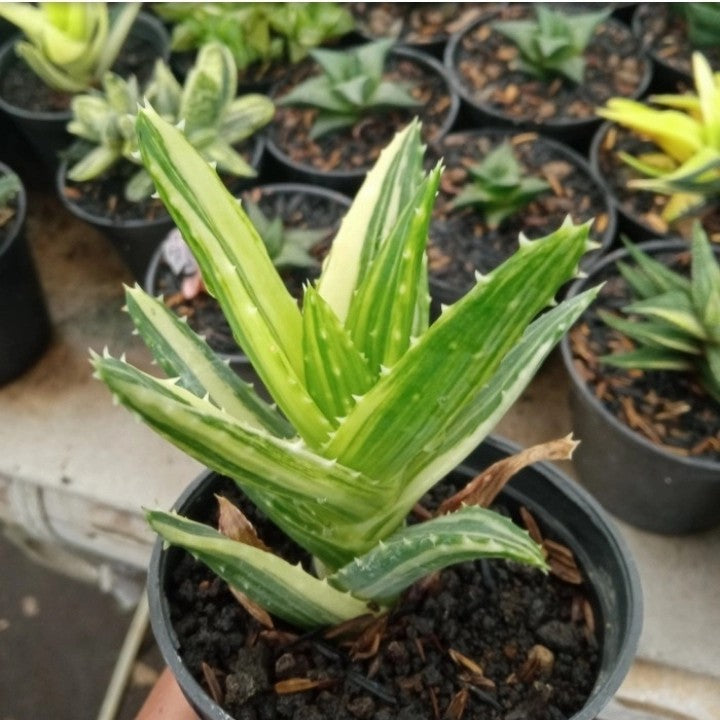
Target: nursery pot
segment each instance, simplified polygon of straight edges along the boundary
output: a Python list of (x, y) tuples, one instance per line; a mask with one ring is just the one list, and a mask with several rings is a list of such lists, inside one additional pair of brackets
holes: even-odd
[[(460, 165), (455, 159), (449, 160), (450, 154), (446, 144), (454, 143), (459, 148), (466, 147), (482, 138), (490, 138), (493, 149), (506, 140), (512, 142), (513, 138), (528, 138), (515, 146), (516, 150), (527, 142), (532, 144), (526, 152), (527, 163), (534, 171), (531, 175), (538, 176), (542, 168), (538, 163), (566, 162), (573, 167), (573, 173), (582, 176), (586, 182), (579, 185), (592, 186), (593, 192), (602, 207), (589, 208), (584, 216), (575, 217), (576, 222), (587, 220), (596, 215), (589, 210), (605, 213), (606, 223), (602, 231), (592, 237), (601, 246), (585, 255), (581, 262), (581, 268), (585, 269), (610, 248), (615, 239), (617, 223), (617, 216), (615, 208), (604, 182), (580, 154), (565, 144), (551, 138), (542, 136), (527, 137), (506, 128), (489, 127), (478, 130), (467, 130), (449, 134), (433, 147), (433, 157), (445, 157), (446, 173)], [(452, 304), (462, 297), (474, 284), (474, 278), (462, 286), (431, 274), (429, 282), (434, 306)], [(505, 221), (521, 225), (516, 231), (521, 232), (528, 210), (521, 209)], [(549, 228), (548, 232), (554, 231), (565, 220), (565, 212), (555, 210), (557, 225)], [(482, 246), (489, 238), (484, 235), (476, 238), (478, 255), (482, 255)], [(489, 272), (492, 267), (477, 267), (481, 273)], [(465, 253), (459, 253), (464, 261), (473, 260)], [(513, 235), (513, 252), (517, 246), (517, 235)], [(506, 226), (503, 236), (507, 237), (511, 232)], [(570, 180), (567, 185), (577, 190)], [(431, 224), (431, 238), (433, 233)]]
[[(358, 190), (373, 162), (369, 162), (368, 166), (349, 169), (320, 170), (310, 164), (293, 159), (273, 140), (272, 133), (268, 133), (267, 148), (273, 162), (272, 176), (279, 181), (290, 180), (329, 188), (352, 196)], [(459, 98), (453, 90), (442, 65), (434, 58), (420, 51), (396, 45), (390, 52), (389, 58), (408, 59), (427, 69), (444, 80), (450, 103), (446, 116), (434, 139), (444, 136), (454, 125), (459, 108)], [(277, 97), (277, 85), (269, 95), (273, 98)]]
[[(307, 196), (316, 201), (335, 206), (342, 210), (342, 217), (352, 201), (347, 196), (329, 189), (301, 183), (273, 183), (255, 187), (245, 191), (249, 193), (257, 193), (261, 196)], [(160, 272), (164, 263), (162, 246), (158, 246), (153, 252), (143, 279), (143, 288), (151, 295), (155, 297), (162, 295), (165, 291), (160, 282)], [(237, 372), (247, 380), (254, 382), (259, 382), (246, 356), (239, 348), (233, 352), (218, 352), (217, 354), (221, 357)]]
[[(38, 358), (49, 342), (51, 334), (51, 326), (43, 293), (25, 234), (25, 225), (27, 202), (25, 190), (22, 186), (16, 198), (16, 215), (5, 225), (5, 237), (0, 236), (0, 285), (3, 289), (0, 305), (0, 384), (4, 384), (18, 376)], [(0, 162), (0, 174), (4, 174), (10, 170)]]
[[(69, 145), (74, 138), (65, 129), (72, 116), (72, 112), (69, 107), (65, 110), (30, 110), (11, 103), (0, 94), (0, 110), (10, 116), (17, 127), (27, 139), (38, 157), (50, 168), (54, 169), (58, 163), (58, 153)], [(150, 45), (156, 52), (157, 56), (167, 59), (169, 43), (168, 35), (160, 21), (155, 17), (145, 13), (139, 13), (128, 37), (140, 41), (145, 45)], [(22, 36), (17, 35), (0, 47), (0, 78), (4, 77), (13, 67), (24, 62), (15, 55), (14, 45)]]
[[(509, 506), (523, 505), (533, 514), (544, 529), (572, 549), (587, 578), (592, 594), (600, 649), (599, 673), (594, 687), (584, 707), (572, 716), (572, 720), (592, 720), (597, 716), (619, 687), (633, 660), (642, 624), (642, 600), (638, 574), (624, 541), (596, 501), (549, 464), (539, 463), (516, 475), (500, 497)], [(176, 548), (164, 550), (162, 540), (157, 540), (149, 566), (148, 589), (151, 624), (161, 652), (191, 705), (203, 720), (232, 720), (230, 715), (211, 699), (183, 662), (177, 636), (172, 625), (167, 594), (173, 571), (185, 552)], [(185, 491), (174, 506), (179, 514), (192, 516), (200, 513), (211, 503), (222, 479), (215, 473), (205, 472)], [(487, 438), (453, 474), (465, 483), (481, 469), (515, 451), (513, 446), (501, 439)]]
[[(69, 212), (98, 230), (108, 238), (136, 280), (141, 283), (145, 280), (147, 271), (156, 249), (174, 226), (172, 219), (164, 209), (158, 216), (152, 219), (138, 218), (118, 219), (88, 211), (65, 193), (67, 182), (68, 160), (63, 158), (56, 174), (56, 189), (61, 202)], [(264, 150), (264, 142), (261, 135), (256, 135), (254, 141), (250, 165), (258, 171), (260, 167)], [(233, 179), (231, 187), (235, 190), (255, 179)]]
[[(501, 19), (502, 8), (485, 14), (469, 25), (453, 34), (446, 45), (444, 63), (451, 82), (462, 102), (461, 113), (473, 127), (493, 126), (508, 127), (517, 130), (537, 132), (552, 137), (585, 153), (593, 133), (602, 120), (593, 113), (585, 117), (570, 117), (566, 116), (550, 117), (542, 120), (530, 118), (515, 118), (503, 110), (479, 99), (463, 80), (458, 71), (458, 56), (463, 46), (464, 38), (475, 30), (478, 26), (496, 19)], [(642, 62), (643, 70), (639, 83), (630, 97), (637, 98), (643, 95), (650, 82), (652, 70), (651, 62), (647, 61), (638, 45), (637, 54)], [(610, 16), (605, 22), (625, 34), (631, 34), (626, 24)], [(505, 8), (512, 8), (516, 3), (506, 3)]]
[[(564, 336), (561, 346), (562, 356), (570, 381), (570, 406), (574, 431), (582, 441), (572, 457), (582, 484), (614, 515), (636, 527), (653, 532), (672, 535), (683, 534), (709, 529), (720, 524), (720, 462), (697, 456), (681, 456), (662, 448), (632, 429), (599, 401), (576, 368), (569, 338)], [(599, 273), (629, 256), (625, 250), (618, 250), (596, 264), (587, 278), (576, 281), (570, 288), (568, 297), (575, 296), (584, 289), (598, 284)], [(662, 240), (639, 244), (640, 248), (651, 255), (663, 251), (688, 251), (687, 243), (675, 240)]]

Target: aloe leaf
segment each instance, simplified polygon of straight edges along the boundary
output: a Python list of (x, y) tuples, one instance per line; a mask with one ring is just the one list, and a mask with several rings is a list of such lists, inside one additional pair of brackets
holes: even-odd
[(413, 199), (407, 204), (394, 227), (377, 254), (371, 268), (359, 286), (352, 300), (346, 324), (350, 331), (355, 345), (366, 357), (371, 371), (377, 373), (381, 367), (392, 367), (410, 346), (420, 288), (419, 279), (423, 277), (423, 260), (433, 205), (439, 186), (441, 167), (437, 166), (419, 186)]
[(292, 427), (270, 406), (222, 360), (211, 349), (185, 322), (176, 317), (162, 302), (152, 297), (136, 286), (125, 290), (127, 309), (139, 334), (156, 360), (169, 377), (177, 377), (179, 385), (201, 398), (207, 395), (213, 403), (227, 412), (236, 419), (258, 428), (262, 428), (279, 437), (291, 437), (294, 433)]
[(152, 529), (170, 544), (184, 548), (230, 585), (240, 590), (266, 610), (298, 627), (311, 628), (337, 624), (369, 612), (367, 603), (333, 587), (325, 580), (320, 580), (306, 572), (300, 565), (294, 565), (271, 553), (249, 545), (229, 539), (209, 526), (169, 513), (148, 510), (146, 517)]
[(308, 389), (327, 417), (337, 418), (346, 416), (355, 404), (355, 397), (363, 395), (372, 385), (374, 377), (365, 358), (354, 345), (350, 336), (315, 288), (307, 286), (303, 301), (303, 315), (304, 325), (303, 344), (306, 366), (306, 380)]
[(247, 162), (243, 156), (223, 140), (217, 139), (201, 149), (202, 154), (211, 162), (215, 162), (219, 171), (223, 172), (227, 172), (237, 177), (257, 177), (257, 171)]
[(316, 140), (323, 136), (351, 126), (357, 121), (358, 116), (351, 114), (327, 113), (321, 110), (318, 113), (314, 121), (309, 135), (312, 140)]
[[(458, 302), (451, 306), (359, 402), (331, 439), (325, 451), (330, 456), (373, 477), (393, 477), (439, 436), (464, 405), (491, 379), (505, 356), (520, 339), (527, 325), (552, 299), (555, 291), (575, 273), (579, 259), (588, 247), (588, 225), (576, 226), (567, 223), (546, 238), (524, 243), (514, 255), (480, 282)], [(448, 354), (453, 355), (452, 363), (446, 361)]]
[(408, 464), (403, 473), (405, 487), (397, 501), (394, 519), (388, 520), (391, 527), (409, 512), (413, 505), (437, 482), (461, 462), (481, 442), (516, 401), (557, 343), (596, 297), (600, 288), (595, 287), (563, 302), (538, 317), (527, 329), (520, 340), (505, 357), (490, 381), (477, 392), (471, 395), (452, 421), (437, 438), (427, 443), (423, 450)]
[(138, 2), (124, 3), (121, 8), (113, 18), (109, 31), (105, 39), (96, 67), (96, 76), (100, 77), (111, 67), (118, 55), (136, 19), (142, 4)]
[(207, 287), (220, 304), (236, 340), (246, 353), (267, 389), (298, 432), (310, 445), (317, 446), (325, 440), (332, 427), (304, 388), (301, 315), (296, 302), (286, 288), (273, 265), (264, 244), (238, 203), (222, 184), (217, 175), (192, 148), (180, 132), (161, 119), (151, 108), (139, 112), (137, 124), (139, 145), (145, 166), (166, 206), (196, 258)]
[(382, 151), (374, 167), (369, 171), (350, 208), (346, 214), (335, 238), (318, 282), (318, 289), (343, 324), (347, 317), (352, 297), (363, 278), (371, 261), (375, 256), (381, 244), (394, 226), (400, 214), (415, 193), (422, 178), (422, 150), (418, 121), (413, 121)]
[(696, 316), (690, 297), (687, 293), (676, 290), (631, 303), (624, 308), (625, 312), (638, 314), (661, 319), (685, 333), (701, 340), (707, 340), (707, 332)]
[(151, 178), (144, 168), (140, 168), (137, 172), (132, 175), (125, 185), (124, 192), (126, 199), (131, 202), (139, 202), (151, 196), (155, 190), (153, 182)]
[(640, 298), (652, 297), (660, 291), (655, 283), (644, 273), (636, 267), (618, 260), (616, 267), (628, 285), (634, 295)]
[(120, 149), (113, 148), (107, 145), (100, 145), (90, 151), (67, 171), (67, 177), (76, 182), (81, 182), (98, 177), (112, 166), (122, 157), (122, 153)]
[(720, 346), (715, 345), (706, 348), (705, 353), (698, 366), (703, 386), (716, 402), (720, 403)]
[(273, 103), (268, 97), (254, 93), (250, 93), (237, 98), (230, 103), (221, 119), (218, 133), (227, 143), (234, 145), (249, 137), (272, 120), (275, 110)]
[(643, 347), (639, 350), (602, 356), (598, 359), (606, 364), (628, 369), (653, 370), (690, 370), (694, 367), (686, 354), (671, 351), (663, 348)]
[(426, 521), (400, 530), (329, 577), (328, 581), (336, 587), (350, 592), (353, 596), (381, 603), (390, 603), (405, 589), (418, 580), (432, 572), (457, 563), (484, 558), (506, 559), (543, 569), (547, 567), (540, 546), (531, 539), (527, 532), (496, 512), (481, 507), (464, 507), (453, 513)]
[(699, 223), (695, 223), (693, 227), (692, 240), (692, 270), (691, 295), (693, 304), (701, 321), (714, 342), (720, 343), (720, 267), (705, 233)]
[(87, 82), (77, 80), (47, 60), (46, 56), (35, 47), (25, 42), (17, 42), (16, 47), (16, 52), (47, 85), (62, 92), (77, 93), (87, 89)]
[(654, 322), (650, 321), (642, 322), (628, 320), (607, 312), (599, 311), (599, 315), (607, 325), (617, 330), (629, 338), (650, 346), (698, 355), (702, 353), (701, 343), (691, 336), (660, 322)]

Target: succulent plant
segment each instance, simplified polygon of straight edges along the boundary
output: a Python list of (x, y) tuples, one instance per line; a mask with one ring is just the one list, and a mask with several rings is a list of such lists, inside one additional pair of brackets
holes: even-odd
[[(156, 61), (153, 74), (144, 92), (144, 98), (167, 120), (181, 126), (190, 143), (223, 172), (240, 177), (252, 177), (256, 172), (233, 147), (269, 122), (274, 112), (273, 103), (264, 95), (250, 94), (235, 98), (237, 86), (236, 70), (230, 52), (221, 43), (210, 43), (202, 48), (183, 86), (179, 84), (163, 60)], [(97, 178), (120, 160), (140, 163), (135, 126), (135, 118), (141, 97), (135, 77), (125, 80), (112, 73), (107, 73), (103, 80), (103, 92), (76, 96), (72, 101), (73, 119), (68, 125), (68, 131), (85, 141), (84, 148), (90, 147), (86, 154), (67, 172), (71, 180), (80, 182)], [(143, 167), (129, 179), (124, 193), (129, 201), (139, 201), (152, 194), (155, 186)]]
[(663, 210), (663, 218), (669, 223), (700, 207), (720, 194), (720, 74), (713, 73), (705, 57), (696, 51), (692, 59), (696, 94), (650, 96), (649, 101), (661, 107), (657, 108), (638, 101), (621, 98), (611, 98), (604, 107), (597, 111), (599, 115), (629, 129), (656, 144), (658, 150), (635, 157), (627, 153), (619, 153), (620, 159), (647, 177), (631, 179), (628, 183), (628, 187), (671, 195), (671, 199)]
[(220, 41), (230, 49), (239, 70), (243, 70), (256, 63), (266, 67), (273, 61), (287, 59), (293, 64), (304, 58), (310, 50), (328, 40), (342, 36), (353, 28), (352, 17), (346, 9), (337, 3), (321, 3), (162, 3), (157, 5), (157, 12), (168, 21), (175, 23), (172, 33), (172, 46), (174, 50), (185, 51), (198, 48), (211, 41)]
[(277, 104), (283, 106), (298, 106), (316, 108), (318, 112), (310, 134), (312, 139), (353, 125), (365, 115), (387, 111), (394, 108), (416, 108), (420, 103), (410, 95), (408, 84), (383, 80), (387, 55), (395, 41), (391, 39), (383, 39), (346, 50), (334, 51), (321, 49), (313, 50), (310, 54), (322, 69), (322, 74), (309, 78), (278, 99)]
[(487, 225), (492, 229), (498, 227), (506, 218), (511, 216), (526, 206), (539, 195), (549, 189), (549, 184), (539, 178), (530, 176), (526, 177), (522, 176), (522, 169), (514, 154), (510, 141), (504, 141), (484, 157), (482, 162), (467, 168), (471, 179), (453, 200), (453, 207), (475, 206), (483, 212)]
[(585, 67), (583, 54), (592, 37), (597, 26), (609, 17), (609, 9), (590, 13), (572, 14), (552, 10), (540, 2), (534, 6), (536, 16), (534, 20), (497, 21), (492, 23), (493, 29), (511, 40), (518, 47), (519, 57), (516, 62), (516, 67), (523, 72), (545, 79), (560, 75), (578, 84), (583, 82)]
[(83, 92), (98, 84), (114, 62), (137, 16), (141, 3), (126, 3), (108, 11), (107, 3), (57, 2), (41, 2), (37, 7), (30, 3), (6, 3), (0, 3), (0, 16), (20, 28), (26, 39), (17, 43), (16, 52), (48, 86), (60, 91), (72, 93)]
[[(557, 291), (576, 271), (589, 242), (589, 225), (574, 226), (569, 220), (553, 234), (532, 242), (524, 240), (515, 255), (488, 275), (430, 326), (425, 244), (442, 167), (423, 173), (419, 122), (411, 122), (382, 153), (345, 216), (317, 282), (306, 286), (301, 309), (287, 291), (254, 227), (240, 206), (180, 132), (148, 108), (139, 112), (138, 133), (143, 160), (171, 214), (193, 251), (209, 289), (221, 305), (236, 338), (278, 406), (266, 404), (209, 350), (208, 346), (160, 302), (137, 288), (126, 290), (127, 312), (170, 379), (157, 379), (108, 354), (92, 357), (96, 373), (120, 402), (185, 452), (234, 480), (271, 521), (315, 557), (319, 577), (258, 547), (227, 537), (205, 525), (157, 509), (146, 513), (151, 526), (168, 542), (184, 547), (267, 611), (300, 627), (327, 625), (389, 607), (403, 589), (430, 572), (463, 559), (504, 556), (543, 569), (546, 564), (538, 546), (510, 520), (475, 504), (472, 495), (443, 506), (452, 511), (406, 528), (405, 518), (421, 497), (472, 450), (519, 395), (550, 350), (597, 293), (595, 288), (542, 313)], [(563, 455), (575, 443), (563, 442)]]
[(618, 267), (634, 295), (633, 302), (623, 308), (625, 318), (605, 312), (600, 313), (604, 322), (635, 342), (638, 349), (627, 352), (603, 356), (601, 361), (611, 365), (631, 369), (650, 370), (695, 371), (708, 394), (720, 403), (720, 268), (709, 241), (698, 222), (693, 225), (691, 279), (686, 278), (648, 255), (628, 241), (624, 242), (635, 263), (635, 267), (619, 262)]
[(685, 3), (676, 3), (672, 5), (672, 10), (681, 14), (687, 24), (687, 35), (691, 45), (695, 49), (703, 49), (717, 46), (720, 42), (720, 3), (714, 2), (689, 2)]

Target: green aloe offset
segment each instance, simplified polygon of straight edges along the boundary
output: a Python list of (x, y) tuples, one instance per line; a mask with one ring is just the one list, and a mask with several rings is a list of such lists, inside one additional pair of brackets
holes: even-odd
[(520, 250), (430, 325), (425, 244), (441, 168), (423, 172), (419, 122), (414, 121), (382, 152), (342, 223), (317, 282), (307, 286), (301, 309), (286, 290), (254, 225), (201, 156), (191, 148), (183, 134), (149, 108), (139, 112), (138, 137), (145, 166), (197, 260), (208, 288), (221, 305), (234, 333), (277, 405), (268, 405), (226, 371), (207, 346), (158, 301), (136, 288), (127, 290), (128, 309), (138, 331), (169, 378), (155, 378), (110, 355), (92, 357), (95, 371), (119, 400), (163, 436), (206, 465), (234, 479), (254, 504), (315, 558), (318, 576), (201, 524), (158, 510), (148, 511), (149, 524), (168, 542), (185, 548), (271, 613), (303, 627), (334, 623), (391, 606), (401, 591), (426, 574), (456, 562), (485, 557), (509, 558), (544, 570), (543, 553), (524, 530), (474, 502), (408, 528), (405, 518), (421, 497), (470, 453), (514, 401), (555, 344), (594, 298), (595, 289), (545, 311), (557, 289), (577, 272), (579, 260), (590, 246), (588, 225), (575, 226), (569, 221), (545, 239), (521, 242)]
[(106, 3), (54, 2), (39, 3), (37, 7), (30, 3), (8, 3), (0, 3), (0, 17), (16, 25), (26, 37), (16, 44), (16, 52), (48, 86), (60, 91), (72, 93), (83, 92), (98, 84), (114, 62), (140, 10), (140, 3), (127, 3), (109, 11)]
[(505, 36), (517, 46), (519, 55), (516, 65), (520, 70), (545, 79), (560, 75), (578, 84), (583, 82), (585, 67), (583, 54), (598, 25), (608, 18), (609, 10), (580, 14), (572, 14), (552, 10), (540, 3), (535, 6), (535, 20), (498, 21), (492, 24), (493, 29)]
[(387, 56), (395, 41), (390, 39), (376, 41), (350, 50), (336, 51), (316, 49), (310, 53), (323, 72), (319, 75), (309, 78), (278, 99), (278, 105), (300, 106), (316, 108), (318, 112), (311, 131), (311, 138), (315, 139), (324, 135), (353, 125), (365, 115), (387, 111), (394, 108), (416, 108), (420, 103), (409, 93), (410, 87), (405, 83), (392, 82), (383, 79)]
[[(166, 120), (179, 126), (191, 144), (221, 171), (237, 177), (253, 177), (256, 173), (234, 146), (251, 136), (270, 121), (274, 113), (274, 105), (265, 95), (249, 94), (237, 97), (237, 73), (229, 50), (219, 43), (209, 43), (202, 48), (184, 84), (180, 85), (167, 65), (161, 60), (157, 60), (151, 78), (141, 94), (135, 77), (124, 79), (110, 72), (103, 77), (103, 93), (95, 92), (76, 96), (72, 102), (73, 117), (67, 130), (83, 140), (80, 146), (86, 154), (68, 170), (68, 177), (77, 182), (95, 179), (121, 161), (140, 164), (135, 121), (140, 100), (144, 98)], [(141, 166), (129, 179), (124, 190), (127, 200), (137, 202), (150, 196), (155, 189), (150, 176)]]
[(619, 263), (619, 269), (633, 292), (634, 300), (623, 309), (626, 318), (602, 311), (601, 318), (609, 325), (635, 342), (638, 348), (629, 352), (603, 356), (601, 360), (608, 364), (629, 369), (696, 371), (703, 386), (710, 396), (720, 403), (720, 267), (705, 233), (696, 222), (693, 228), (691, 278), (687, 278), (671, 270), (626, 240), (626, 246), (636, 266)]
[(454, 199), (452, 207), (459, 208), (473, 206), (481, 210), (490, 228), (496, 228), (506, 219), (525, 207), (537, 197), (550, 188), (548, 183), (539, 178), (531, 176), (523, 176), (521, 166), (514, 154), (510, 141), (504, 141), (489, 153), (482, 162), (467, 168), (471, 179)]

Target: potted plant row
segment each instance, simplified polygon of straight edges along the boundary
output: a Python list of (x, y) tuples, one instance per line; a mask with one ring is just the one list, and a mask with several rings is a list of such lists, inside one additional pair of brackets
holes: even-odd
[(571, 407), (574, 426), (586, 439), (574, 460), (581, 480), (615, 515), (645, 530), (668, 534), (695, 532), (720, 525), (720, 271), (718, 247), (713, 248), (703, 230), (696, 223), (691, 246), (683, 240), (657, 240), (636, 245), (626, 241), (627, 249), (615, 252), (593, 267), (588, 277), (572, 286), (570, 296), (597, 282), (605, 282), (595, 305), (587, 310), (562, 344), (562, 354), (571, 382)]
[(587, 8), (570, 6), (559, 10), (545, 4), (508, 3), (503, 8), (487, 13), (451, 37), (445, 52), (445, 65), (454, 88), (463, 101), (463, 110), (473, 122), (539, 132), (556, 138), (585, 152), (599, 121), (594, 109), (612, 96), (640, 97), (649, 85), (651, 68), (638, 43), (626, 25), (610, 16), (610, 9), (587, 12)]
[(142, 91), (134, 75), (126, 80), (110, 72), (103, 79), (103, 92), (76, 96), (72, 102), (73, 119), (68, 125), (69, 132), (80, 139), (60, 164), (56, 178), (58, 194), (65, 207), (76, 216), (101, 230), (112, 242), (137, 280), (143, 282), (152, 254), (173, 226), (172, 220), (158, 199), (153, 197), (154, 189), (151, 178), (140, 164), (134, 120), (140, 102), (149, 102), (169, 121), (183, 126), (183, 132), (208, 160), (215, 162), (229, 186), (236, 191), (259, 174), (265, 144), (257, 131), (270, 121), (274, 111), (272, 103), (265, 95), (251, 94), (236, 97), (236, 70), (230, 51), (220, 43), (208, 43), (201, 50), (182, 87), (162, 59), (156, 62), (152, 75)]
[(3, 3), (0, 7), (0, 15), (18, 27), (24, 34), (19, 38), (13, 37), (0, 47), (0, 110), (10, 116), (48, 167), (55, 168), (58, 162), (57, 155), (71, 142), (65, 127), (71, 119), (71, 101), (74, 96), (99, 86), (105, 73), (111, 69), (122, 77), (137, 75), (142, 82), (149, 76), (156, 58), (161, 57), (167, 59), (169, 51), (167, 34), (157, 18), (139, 12), (141, 3), (118, 4), (110, 8), (104, 3), (41, 3), (36, 7), (29, 3)]
[(451, 133), (430, 146), (428, 155), (432, 162), (442, 159), (445, 169), (431, 224), (428, 250), (431, 291), (436, 302), (448, 304), (457, 300), (475, 283), (477, 273), (488, 273), (516, 251), (520, 234), (532, 240), (546, 235), (568, 216), (578, 223), (593, 220), (591, 238), (598, 243), (598, 248), (584, 257), (582, 263), (584, 268), (610, 247), (615, 238), (616, 212), (604, 185), (582, 156), (558, 141), (533, 133), (492, 128)]
[(0, 280), (3, 290), (0, 306), (0, 385), (13, 380), (35, 362), (48, 345), (51, 335), (51, 326), (43, 290), (39, 280), (26, 234), (27, 197), (21, 180), (7, 165), (0, 163)]
[(535, 460), (566, 457), (576, 444), (567, 438), (514, 454), (506, 444), (483, 440), (555, 344), (596, 295), (595, 288), (542, 313), (559, 287), (574, 275), (589, 244), (589, 227), (568, 222), (546, 237), (527, 243), (430, 324), (425, 245), (441, 169), (424, 170), (420, 125), (412, 121), (381, 154), (345, 216), (317, 281), (306, 286), (301, 308), (285, 288), (260, 237), (239, 204), (182, 134), (148, 108), (136, 120), (143, 162), (196, 259), (203, 278), (277, 407), (258, 398), (166, 305), (137, 288), (126, 290), (127, 310), (169, 379), (154, 378), (109, 355), (92, 357), (96, 373), (120, 401), (176, 445), (210, 467), (183, 496), (173, 512), (149, 510), (146, 517), (159, 536), (149, 581), (153, 626), (165, 658), (192, 705), (203, 718), (312, 717), (423, 718), (547, 714), (585, 720), (596, 717), (618, 687), (630, 663), (639, 632), (640, 612), (637, 577), (622, 541), (595, 501), (547, 466), (526, 467)]

